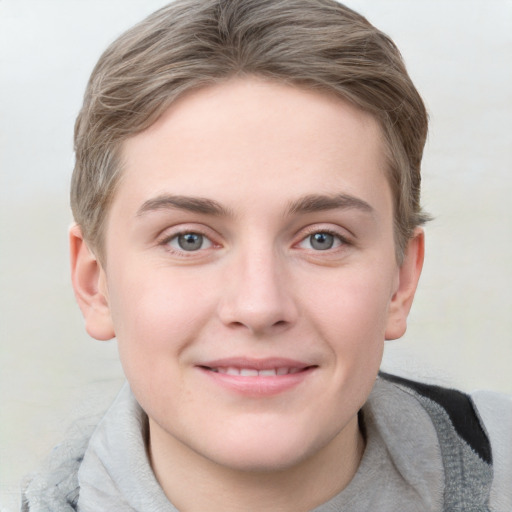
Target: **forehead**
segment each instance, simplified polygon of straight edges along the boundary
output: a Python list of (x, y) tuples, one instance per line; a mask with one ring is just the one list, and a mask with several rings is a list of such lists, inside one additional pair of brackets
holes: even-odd
[(214, 199), (230, 207), (247, 206), (259, 197), (265, 197), (267, 202), (288, 203), (308, 194), (352, 194), (372, 204), (389, 196), (385, 170), (386, 166), (380, 127), (372, 116), (332, 95), (283, 84), (252, 78), (234, 80), (188, 93), (175, 102), (151, 127), (127, 140), (122, 147), (123, 176), (113, 204), (124, 198), (140, 204), (161, 194), (192, 195)]

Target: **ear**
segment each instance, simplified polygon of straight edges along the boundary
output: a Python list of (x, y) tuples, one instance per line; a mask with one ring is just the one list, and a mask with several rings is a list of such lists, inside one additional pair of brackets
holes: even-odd
[(386, 340), (390, 340), (399, 338), (404, 335), (407, 327), (407, 318), (412, 305), (413, 300), (423, 265), (424, 257), (424, 230), (418, 227), (415, 231), (406, 248), (403, 261), (399, 269), (398, 282), (397, 288), (392, 298), (388, 314), (388, 318), (385, 336)]
[(69, 235), (71, 266), (71, 275), (75, 296), (85, 321), (86, 330), (91, 337), (100, 340), (109, 340), (115, 336), (108, 300), (105, 273), (99, 261), (86, 244), (80, 227), (75, 224), (70, 228)]

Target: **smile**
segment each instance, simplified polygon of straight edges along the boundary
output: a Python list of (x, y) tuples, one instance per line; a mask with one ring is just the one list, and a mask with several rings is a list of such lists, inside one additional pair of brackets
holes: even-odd
[(196, 366), (216, 385), (220, 386), (229, 392), (244, 395), (250, 397), (258, 397), (271, 396), (291, 390), (298, 386), (318, 370), (318, 365), (308, 364), (303, 362), (280, 358), (261, 359), (229, 358), (206, 362)]
[(211, 368), (208, 367), (207, 369), (214, 372), (229, 375), (247, 377), (274, 377), (298, 373), (304, 370), (306, 368), (288, 367), (282, 367), (259, 370), (254, 368), (221, 367)]

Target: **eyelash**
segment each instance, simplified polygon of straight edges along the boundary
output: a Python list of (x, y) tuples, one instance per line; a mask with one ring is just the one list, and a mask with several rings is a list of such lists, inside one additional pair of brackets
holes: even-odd
[[(172, 234), (164, 237), (158, 244), (163, 246), (166, 250), (175, 255), (184, 258), (190, 258), (196, 256), (201, 253), (216, 246), (215, 242), (203, 230), (197, 229), (184, 229)], [(306, 248), (305, 250), (311, 251), (315, 253), (331, 253), (343, 247), (352, 245), (352, 242), (335, 230), (327, 228), (310, 227), (303, 233), (299, 242), (293, 246), (298, 246), (306, 241), (312, 236), (316, 234), (323, 234), (333, 236), (339, 243), (339, 245), (322, 249)], [(171, 242), (184, 235), (198, 235), (208, 242), (209, 246), (205, 248), (201, 247), (196, 250), (192, 250), (188, 251), (182, 248), (175, 248), (171, 246)]]
[[(193, 257), (199, 253), (205, 250), (217, 245), (212, 239), (212, 238), (203, 231), (199, 229), (184, 229), (177, 232), (171, 234), (158, 241), (158, 245), (163, 247), (169, 252), (180, 257), (187, 258)], [(188, 251), (184, 249), (180, 249), (172, 247), (170, 243), (174, 240), (177, 240), (180, 236), (184, 236), (187, 235), (197, 235), (203, 237), (203, 239), (209, 242), (210, 246), (204, 249), (200, 247), (198, 250), (194, 250)]]
[(332, 252), (340, 247), (353, 245), (351, 241), (346, 237), (342, 235), (337, 231), (329, 228), (324, 228), (312, 227), (306, 230), (305, 235), (301, 237), (301, 239), (297, 245), (302, 243), (313, 235), (318, 234), (324, 234), (332, 236), (340, 242), (339, 246), (337, 247), (321, 250), (314, 250), (314, 252)]

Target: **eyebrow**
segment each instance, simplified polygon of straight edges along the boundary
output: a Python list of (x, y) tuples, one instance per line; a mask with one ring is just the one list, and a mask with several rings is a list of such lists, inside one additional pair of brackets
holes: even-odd
[(136, 215), (141, 216), (147, 213), (159, 210), (172, 209), (179, 209), (201, 214), (216, 216), (232, 216), (232, 212), (213, 200), (205, 198), (174, 195), (163, 195), (147, 200), (138, 210)]
[[(230, 217), (234, 216), (233, 212), (214, 200), (206, 198), (176, 195), (162, 195), (145, 201), (137, 211), (137, 216), (142, 216), (147, 213), (160, 210), (173, 209), (179, 209), (201, 214), (210, 215), (218, 217)], [(330, 195), (312, 194), (300, 198), (290, 203), (288, 207), (288, 214), (304, 214), (337, 209), (356, 209), (366, 213), (374, 213), (374, 209), (369, 204), (363, 200), (354, 196), (343, 194)]]
[(289, 214), (303, 214), (338, 209), (346, 210), (347, 209), (354, 209), (359, 210), (365, 213), (374, 214), (374, 209), (370, 204), (363, 200), (354, 196), (346, 194), (324, 195), (312, 194), (301, 198), (289, 204)]

